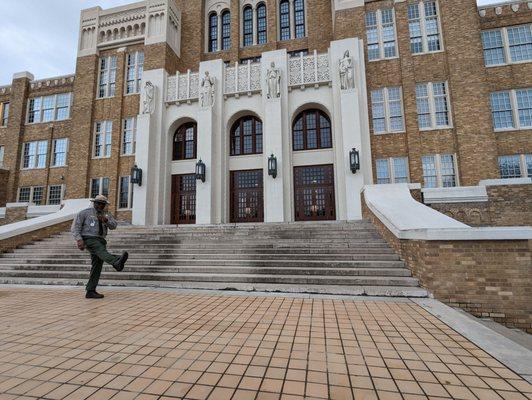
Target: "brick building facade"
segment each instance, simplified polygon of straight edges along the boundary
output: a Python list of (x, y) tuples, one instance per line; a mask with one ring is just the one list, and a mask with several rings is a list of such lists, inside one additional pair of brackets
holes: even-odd
[[(363, 183), (419, 182), (424, 186), (477, 185), (481, 179), (532, 177), (532, 2), (522, 1), (479, 9), (474, 0), (455, 1), (329, 0), (253, 0), (148, 1), (108, 10), (97, 8), (82, 11), (77, 63), (74, 75), (35, 81), (30, 73), (16, 73), (10, 86), (0, 87), (0, 166), (0, 203), (19, 201), (49, 204), (68, 198), (90, 197), (96, 193), (106, 193), (119, 217), (130, 219), (137, 190), (128, 181), (132, 166), (143, 162), (134, 143), (153, 130), (164, 131), (156, 122), (141, 123), (146, 78), (152, 71), (163, 71), (165, 83), (156, 89), (156, 107), (170, 110), (184, 100), (180, 110), (197, 101), (199, 96), (180, 99), (179, 94), (169, 102), (169, 77), (187, 76), (187, 71), (199, 71), (198, 80), (203, 78), (201, 62), (213, 69), (222, 60), (221, 81), (227, 82), (227, 72), (236, 62), (249, 66), (286, 52), (287, 76), (294, 59), (306, 60), (314, 54), (330, 54), (329, 64), (333, 76), (338, 58), (332, 59), (334, 44), (350, 38), (363, 39), (363, 59), (355, 56), (355, 72), (364, 72), (356, 81), (359, 99), (367, 99), (361, 118), (368, 120), (371, 155), (361, 152), (361, 158), (372, 159)], [(151, 189), (164, 193), (159, 200), (171, 204), (170, 179)], [(331, 105), (340, 92), (335, 92), (335, 77), (316, 89), (315, 97), (332, 87)], [(158, 223), (174, 221), (173, 211), (164, 210), (161, 217), (149, 220)], [(336, 170), (338, 158), (351, 148), (344, 142), (344, 148), (332, 155)], [(228, 221), (229, 217), (211, 215), (206, 222)], [(253, 100), (252, 90), (242, 90), (242, 101)], [(296, 88), (286, 81), (287, 96), (295, 96)], [(337, 219), (350, 213), (343, 213), (337, 192)], [(145, 180), (153, 180), (153, 170), (144, 166)], [(240, 98), (224, 90), (223, 101)], [(294, 125), (288, 121), (288, 133), (292, 139)], [(335, 175), (335, 185), (348, 178)], [(332, 129), (341, 129), (332, 115)], [(306, 88), (305, 95), (312, 99), (312, 88)], [(229, 196), (230, 189), (223, 189), (220, 196)], [(229, 187), (229, 175), (220, 180)], [(294, 205), (284, 214), (294, 214)], [(265, 147), (263, 160), (270, 155)], [(202, 152), (199, 147), (194, 161)], [(144, 200), (145, 209), (151, 202)]]

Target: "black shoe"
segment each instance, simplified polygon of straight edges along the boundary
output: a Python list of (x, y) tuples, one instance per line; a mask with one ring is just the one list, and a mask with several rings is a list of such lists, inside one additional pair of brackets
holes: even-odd
[(124, 251), (121, 256), (113, 265), (114, 268), (119, 272), (123, 270), (125, 264), (128, 259), (128, 252), (126, 251)]
[(95, 291), (87, 291), (86, 294), (86, 298), (91, 299), (99, 299), (104, 298), (104, 295), (100, 294)]

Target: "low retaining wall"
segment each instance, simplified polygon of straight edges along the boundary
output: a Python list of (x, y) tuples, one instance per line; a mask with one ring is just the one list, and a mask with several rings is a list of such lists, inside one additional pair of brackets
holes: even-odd
[[(419, 279), (422, 286), (431, 292), (435, 298), (451, 306), (458, 307), (478, 317), (489, 317), (510, 327), (516, 327), (532, 334), (532, 239), (490, 240), (433, 240), (409, 238), (400, 238), (386, 226), (368, 206), (363, 195), (363, 216), (372, 222), (383, 237), (400, 255), (412, 271), (413, 275)], [(476, 235), (475, 228), (471, 228), (471, 239)], [(423, 237), (423, 229), (418, 232), (413, 231), (413, 236), (419, 233)]]
[(0, 240), (0, 253), (3, 253), (11, 251), (18, 247), (28, 244), (32, 242), (44, 239), (56, 234), (69, 230), (73, 221), (67, 221), (65, 222), (59, 223), (51, 226), (39, 229), (29, 233), (20, 234), (6, 239)]

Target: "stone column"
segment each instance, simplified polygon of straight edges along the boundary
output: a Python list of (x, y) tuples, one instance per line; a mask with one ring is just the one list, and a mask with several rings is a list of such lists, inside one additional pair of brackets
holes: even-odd
[[(289, 220), (289, 208), (284, 199), (285, 195), (286, 182), (290, 180), (290, 156), (284, 151), (287, 145), (282, 142), (289, 135), (287, 110), (288, 92), (288, 70), (286, 49), (262, 53), (261, 61), (262, 93), (264, 115), (263, 128), (263, 159), (264, 187), (264, 212), (265, 222), (284, 222)], [(280, 97), (267, 98), (268, 89), (267, 82), (267, 74), (272, 62), (276, 63), (275, 68), (281, 71)], [(272, 154), (276, 157), (278, 167), (276, 179), (268, 175), (268, 159)]]
[(253, 25), (252, 29), (253, 35), (253, 45), (257, 45), (258, 39), (258, 37), (257, 32), (258, 34), (257, 25), (257, 15), (256, 6), (254, 5), (252, 9), (252, 13)]
[(291, 39), (295, 39), (295, 15), (294, 4), (294, 0), (290, 0), (289, 3), (290, 26), (290, 37)]
[[(353, 38), (331, 42), (330, 52), (334, 105), (334, 128), (336, 169), (335, 171), (339, 211), (338, 220), (356, 220), (362, 218), (360, 193), (364, 185), (372, 183), (372, 171), (366, 84), (365, 80), (364, 57), (362, 41), (358, 39)], [(345, 50), (348, 50), (353, 61), (355, 88), (341, 90), (339, 70), (339, 62), (344, 56)], [(349, 153), (352, 148), (356, 148), (360, 153), (361, 169), (355, 174), (351, 173), (350, 166)]]

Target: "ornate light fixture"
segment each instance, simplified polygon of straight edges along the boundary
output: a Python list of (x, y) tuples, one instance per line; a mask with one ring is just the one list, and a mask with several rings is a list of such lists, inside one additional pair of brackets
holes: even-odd
[(349, 155), (350, 167), (352, 173), (355, 174), (359, 169), (360, 171), (360, 156), (359, 151), (355, 148), (354, 148), (350, 151)]
[(196, 167), (195, 174), (196, 180), (200, 180), (203, 182), (205, 182), (206, 172), (206, 167), (200, 158), (200, 160), (196, 163)]
[(272, 176), (275, 179), (277, 175), (277, 158), (272, 154), (268, 159), (268, 175)]
[(132, 167), (131, 172), (131, 183), (134, 184), (138, 184), (140, 187), (142, 184), (142, 169), (138, 168), (138, 167), (136, 164)]

